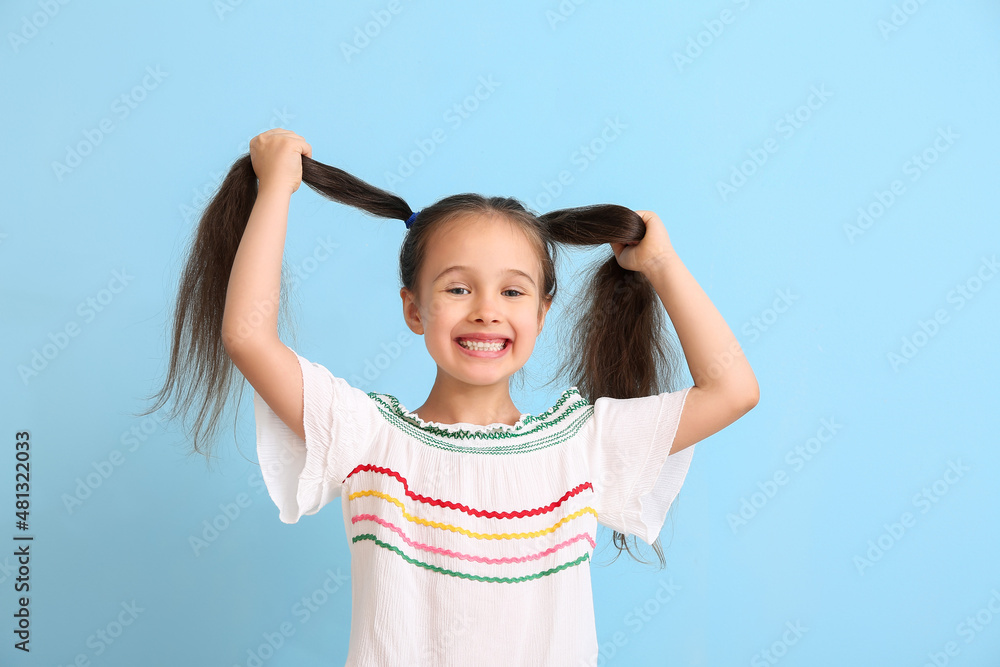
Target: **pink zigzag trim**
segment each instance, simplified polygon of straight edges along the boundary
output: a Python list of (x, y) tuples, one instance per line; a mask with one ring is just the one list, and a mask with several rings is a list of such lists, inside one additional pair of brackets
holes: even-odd
[(370, 514), (360, 514), (352, 517), (352, 524), (362, 520), (369, 520), (374, 521), (394, 531), (408, 544), (413, 547), (448, 556), (452, 556), (465, 560), (489, 564), (518, 563), (536, 560), (556, 552), (559, 549), (569, 545), (585, 537), (589, 542), (592, 548), (596, 548), (596, 543), (587, 532), (583, 532), (542, 552), (524, 557), (517, 557), (491, 558), (464, 554), (412, 541), (396, 525)]

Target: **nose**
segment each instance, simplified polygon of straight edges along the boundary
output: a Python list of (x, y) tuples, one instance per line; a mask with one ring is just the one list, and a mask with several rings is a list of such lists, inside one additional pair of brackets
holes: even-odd
[(480, 292), (479, 296), (476, 300), (472, 311), (470, 314), (475, 321), (486, 323), (501, 322), (501, 313), (496, 299), (491, 295)]

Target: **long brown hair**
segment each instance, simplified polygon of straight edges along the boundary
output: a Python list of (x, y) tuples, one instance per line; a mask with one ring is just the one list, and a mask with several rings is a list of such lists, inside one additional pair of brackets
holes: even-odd
[[(221, 328), (227, 287), (235, 255), (256, 199), (257, 179), (248, 154), (243, 154), (233, 165), (201, 216), (181, 277), (174, 311), (170, 359), (166, 379), (147, 415), (161, 408), (175, 395), (173, 418), (195, 411), (190, 450), (210, 458), (218, 421), (239, 379), (222, 344)], [(673, 389), (680, 357), (665, 324), (667, 319), (652, 284), (640, 273), (623, 269), (611, 252), (592, 266), (592, 275), (581, 290), (562, 363), (551, 382), (565, 377), (591, 404), (601, 397), (628, 398), (649, 396)], [(421, 209), (403, 240), (399, 256), (400, 285), (417, 292), (416, 278), (432, 231), (446, 221), (467, 214), (502, 216), (522, 229), (535, 245), (541, 262), (544, 300), (554, 299), (557, 287), (555, 264), (558, 245), (605, 246), (642, 240), (646, 225), (636, 212), (620, 205), (604, 204), (562, 209), (539, 215), (529, 210), (517, 199), (466, 193), (449, 196)], [(402, 198), (369, 184), (344, 171), (302, 155), (302, 182), (324, 197), (359, 209), (376, 217), (405, 220), (414, 212)], [(279, 323), (287, 318), (285, 268), (283, 263)], [(614, 531), (613, 543), (634, 557), (623, 533)], [(662, 567), (666, 564), (657, 538), (653, 545)]]

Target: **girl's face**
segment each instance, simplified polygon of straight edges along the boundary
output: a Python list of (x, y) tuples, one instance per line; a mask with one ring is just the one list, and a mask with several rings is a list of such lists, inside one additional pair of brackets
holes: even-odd
[(423, 263), (419, 271), (417, 298), (404, 287), (401, 291), (407, 324), (416, 334), (423, 334), (428, 351), (437, 364), (440, 373), (445, 373), (458, 382), (479, 386), (505, 383), (530, 357), (550, 304), (542, 299), (541, 270), (536, 250), (524, 232), (505, 219), (474, 216), (464, 216), (448, 222), (434, 231), (428, 242)]

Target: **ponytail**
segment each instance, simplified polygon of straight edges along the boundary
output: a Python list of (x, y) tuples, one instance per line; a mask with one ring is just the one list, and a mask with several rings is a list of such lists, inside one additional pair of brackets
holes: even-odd
[[(562, 373), (574, 379), (583, 396), (592, 403), (600, 396), (621, 399), (648, 396), (667, 391), (676, 371), (677, 355), (665, 338), (665, 315), (654, 288), (642, 273), (623, 269), (613, 254), (591, 267), (592, 276), (581, 292), (583, 301), (573, 311), (579, 314), (571, 335), (568, 354), (562, 367)], [(639, 215), (630, 209), (616, 205), (596, 205), (556, 211), (540, 216), (550, 238), (561, 244), (581, 246), (606, 246), (611, 243), (627, 243), (641, 240), (645, 233), (645, 224)]]
[[(579, 302), (566, 311), (579, 313), (568, 337), (568, 348), (558, 374), (577, 386), (583, 396), (591, 403), (602, 397), (621, 399), (643, 397), (670, 391), (676, 380), (681, 356), (671, 341), (664, 311), (654, 287), (642, 273), (624, 269), (613, 254), (591, 266), (592, 276), (580, 292)], [(642, 240), (646, 228), (641, 216), (633, 210), (617, 205), (594, 205), (560, 210), (539, 216), (549, 238), (558, 243), (579, 246), (605, 246), (611, 243), (626, 243)], [(634, 557), (624, 534), (614, 531), (613, 540), (620, 553), (623, 547)], [(652, 545), (662, 567), (666, 564), (658, 538)]]
[[(240, 377), (223, 345), (221, 332), (227, 290), (234, 260), (257, 196), (258, 183), (249, 154), (244, 154), (234, 162), (218, 190), (205, 208), (188, 250), (186, 263), (181, 275), (173, 316), (171, 347), (167, 377), (159, 391), (149, 398), (156, 401), (142, 416), (157, 411), (173, 397), (174, 406), (169, 419), (181, 416), (186, 420), (193, 414), (193, 425), (190, 429), (191, 453), (202, 454), (210, 460), (218, 424)], [(397, 196), (370, 185), (346, 172), (302, 155), (302, 182), (326, 198), (358, 208), (378, 217), (406, 219), (412, 212), (406, 202)], [(287, 319), (287, 271), (282, 263), (279, 323)]]

